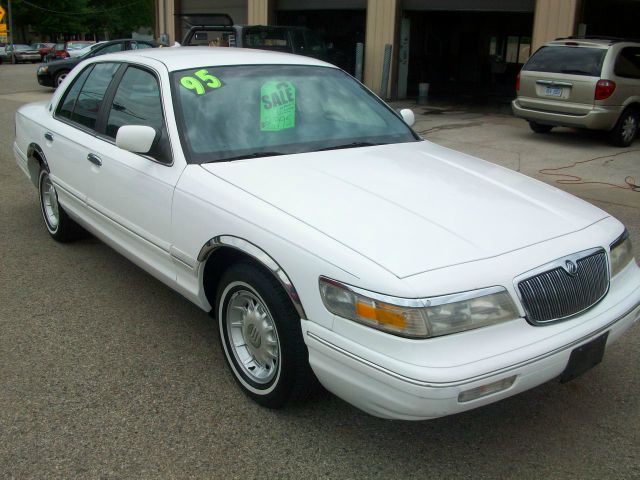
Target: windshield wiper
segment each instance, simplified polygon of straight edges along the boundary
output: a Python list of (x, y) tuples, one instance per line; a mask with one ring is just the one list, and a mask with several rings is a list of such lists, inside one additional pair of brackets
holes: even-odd
[(382, 145), (386, 145), (386, 143), (359, 142), (354, 142), (345, 144), (328, 147), (323, 148), (316, 151), (323, 151), (339, 149), (356, 148), (362, 147)]
[(255, 152), (247, 154), (237, 156), (233, 157), (229, 157), (208, 161), (202, 163), (210, 163), (231, 161), (236, 160), (256, 158), (266, 157), (273, 156), (285, 155), (288, 153), (282, 152), (278, 152), (272, 151), (274, 152)]

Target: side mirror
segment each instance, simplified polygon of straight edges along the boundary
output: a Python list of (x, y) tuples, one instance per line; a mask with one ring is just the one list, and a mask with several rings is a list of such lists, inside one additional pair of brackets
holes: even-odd
[(152, 148), (157, 136), (157, 132), (153, 127), (138, 125), (124, 125), (118, 129), (116, 137), (116, 146), (124, 150), (134, 153), (147, 154)]
[(405, 123), (410, 127), (414, 125), (415, 121), (415, 116), (412, 110), (410, 109), (401, 109), (400, 114)]

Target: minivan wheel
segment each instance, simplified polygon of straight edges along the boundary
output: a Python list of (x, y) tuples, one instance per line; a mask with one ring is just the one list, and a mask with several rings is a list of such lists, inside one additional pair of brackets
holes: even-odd
[(626, 109), (622, 114), (618, 120), (615, 127), (610, 131), (609, 136), (611, 143), (614, 145), (622, 147), (626, 147), (632, 144), (638, 132), (639, 115), (637, 110), (633, 109)]
[(250, 261), (241, 261), (228, 268), (221, 279), (216, 296), (217, 320), (224, 356), (236, 381), (245, 393), (260, 405), (270, 408), (279, 408), (291, 400), (299, 400), (308, 396), (313, 389), (315, 379), (308, 362), (308, 352), (302, 336), (299, 316), (286, 293), (273, 276)]
[(552, 130), (553, 126), (541, 124), (533, 121), (529, 121), (529, 125), (531, 129), (533, 132), (541, 134), (548, 133)]

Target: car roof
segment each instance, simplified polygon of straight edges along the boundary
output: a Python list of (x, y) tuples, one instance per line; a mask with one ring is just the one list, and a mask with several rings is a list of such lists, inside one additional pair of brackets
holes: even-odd
[(328, 63), (308, 57), (279, 52), (262, 50), (230, 47), (213, 47), (171, 47), (151, 49), (135, 50), (111, 55), (110, 59), (120, 55), (129, 59), (136, 56), (153, 59), (163, 63), (169, 71), (181, 70), (199, 67), (230, 65), (244, 65), (277, 64), (297, 65), (320, 66), (338, 68)]

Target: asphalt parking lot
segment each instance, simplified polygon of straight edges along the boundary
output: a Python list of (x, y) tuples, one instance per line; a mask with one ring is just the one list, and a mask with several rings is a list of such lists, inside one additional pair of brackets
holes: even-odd
[[(34, 65), (0, 65), (0, 386), (0, 475), (4, 478), (554, 478), (640, 478), (640, 328), (636, 328), (607, 352), (602, 364), (566, 386), (554, 381), (504, 401), (452, 417), (417, 423), (381, 420), (367, 415), (327, 393), (309, 403), (280, 411), (263, 410), (243, 395), (225, 367), (215, 328), (209, 316), (94, 238), (63, 245), (50, 240), (40, 216), (36, 191), (16, 165), (12, 153), (14, 110), (24, 103), (48, 98), (52, 90), (37, 86)], [(609, 147), (601, 136), (561, 129), (549, 135), (534, 135), (523, 122), (504, 114), (489, 114), (454, 106), (438, 108), (415, 107), (419, 117), (415, 129), (429, 140), (526, 173), (584, 198), (625, 221), (640, 255), (640, 194), (597, 181), (625, 187), (624, 178), (631, 175), (640, 183), (640, 139), (628, 149)]]

